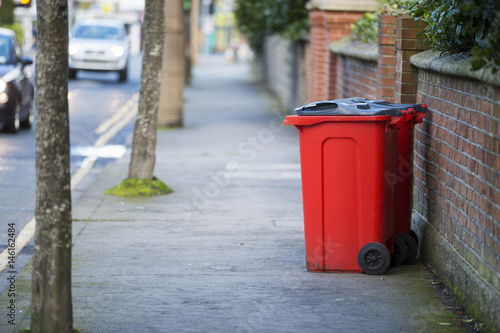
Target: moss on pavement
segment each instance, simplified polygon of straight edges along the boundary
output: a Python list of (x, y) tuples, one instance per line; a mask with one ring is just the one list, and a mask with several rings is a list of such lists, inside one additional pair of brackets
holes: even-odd
[(160, 180), (155, 177), (152, 179), (126, 179), (116, 186), (104, 192), (108, 194), (121, 197), (135, 198), (142, 197), (147, 197), (163, 195), (173, 192), (167, 185)]

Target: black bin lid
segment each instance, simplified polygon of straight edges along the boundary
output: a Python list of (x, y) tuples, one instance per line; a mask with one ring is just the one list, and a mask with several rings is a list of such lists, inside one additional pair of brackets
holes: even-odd
[(299, 107), (295, 109), (297, 115), (304, 116), (338, 115), (370, 115), (374, 116), (387, 115), (399, 117), (403, 115), (401, 111), (412, 108), (417, 112), (426, 112), (426, 108), (419, 104), (404, 104), (390, 103), (384, 100), (370, 100), (365, 98), (353, 97), (354, 98), (332, 100), (330, 101), (321, 101), (315, 102)]

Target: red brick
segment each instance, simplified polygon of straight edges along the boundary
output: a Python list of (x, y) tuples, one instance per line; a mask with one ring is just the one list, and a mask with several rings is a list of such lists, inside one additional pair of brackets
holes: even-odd
[(395, 75), (395, 71), (394, 67), (388, 66), (387, 67), (383, 66), (379, 66), (377, 71), (379, 75), (386, 76), (393, 76)]
[[(415, 67), (413, 67), (409, 61), (397, 61), (396, 64), (396, 70), (403, 71), (411, 71), (416, 70)], [(399, 52), (403, 52), (401, 51), (396, 51)]]
[(326, 15), (326, 21), (329, 23), (346, 24), (350, 24), (355, 22), (364, 16), (362, 15), (364, 14), (350, 15), (338, 15), (332, 14), (334, 15)]
[(400, 81), (398, 81), (398, 76), (396, 73), (396, 83), (395, 88), (397, 93), (398, 92), (402, 94), (416, 94), (416, 90), (417, 88), (416, 84), (412, 83), (403, 83)]
[(380, 34), (378, 36), (378, 44), (387, 45), (395, 45), (396, 41), (395, 36), (388, 35), (384, 35)]
[(382, 25), (396, 25), (396, 16), (392, 15), (379, 15), (378, 18), (378, 23)]
[(380, 56), (380, 54), (377, 58), (377, 63), (378, 65), (387, 66), (393, 66), (395, 71), (396, 60), (396, 56)]
[(396, 103), (407, 104), (415, 104), (416, 102), (416, 98), (415, 94), (403, 94), (396, 92), (395, 93), (395, 101)]
[(398, 60), (402, 59), (401, 60), (409, 62), (411, 56), (412, 56), (415, 54), (420, 53), (420, 51), (410, 50), (402, 50), (396, 49), (396, 52)]
[(400, 16), (396, 17), (396, 26), (402, 28), (408, 29), (417, 28), (423, 29), (425, 27), (425, 23), (422, 21), (416, 21), (410, 16), (405, 16)]
[(426, 45), (422, 39), (404, 39), (396, 38), (396, 40), (395, 44), (397, 49), (408, 50), (424, 50), (428, 48), (427, 43)]
[(379, 45), (378, 48), (378, 53), (379, 55), (383, 55), (394, 56), (395, 54), (395, 50), (394, 46), (383, 45)]
[(402, 83), (409, 83), (416, 84), (418, 76), (416, 72), (400, 72), (400, 76), (399, 78)]
[(392, 36), (396, 37), (396, 29), (395, 25), (384, 25), (380, 26), (379, 24), (378, 30), (379, 28), (378, 32), (383, 35)]
[(397, 27), (396, 30), (396, 38), (407, 39), (420, 39), (424, 38), (420, 35), (419, 34), (424, 30), (420, 29), (413, 29), (405, 28), (401, 29)]
[(377, 80), (377, 84), (386, 87), (395, 87), (395, 78), (393, 77), (386, 77), (378, 76)]

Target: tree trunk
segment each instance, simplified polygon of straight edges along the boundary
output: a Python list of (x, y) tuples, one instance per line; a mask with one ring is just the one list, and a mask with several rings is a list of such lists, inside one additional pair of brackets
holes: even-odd
[(161, 74), (165, 28), (164, 27), (164, 0), (146, 0), (145, 4), (144, 33), (144, 47), (142, 65), (142, 72), (139, 105), (139, 110), (134, 130), (134, 135), (131, 160), (129, 168), (129, 174), (128, 178), (145, 179), (152, 179), (155, 161), (156, 136), (157, 132), (159, 99), (161, 83)]
[(68, 6), (66, 0), (37, 0), (38, 41), (36, 63), (36, 103), (37, 107), (36, 158), (37, 180), (35, 251), (33, 259), (31, 332), (72, 332), (73, 326), (71, 288), (71, 252), (72, 232), (70, 176), (70, 155), (67, 75), (68, 71)]

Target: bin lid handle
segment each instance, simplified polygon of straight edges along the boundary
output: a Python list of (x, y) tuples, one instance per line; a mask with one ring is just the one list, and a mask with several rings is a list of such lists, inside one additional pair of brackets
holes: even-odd
[(329, 110), (338, 108), (338, 104), (332, 101), (317, 101), (294, 109), (294, 111), (301, 111), (315, 109), (313, 110), (318, 110), (329, 109)]

